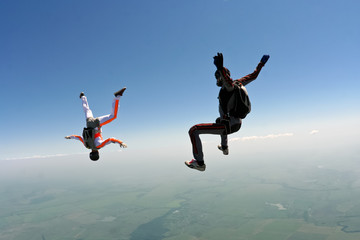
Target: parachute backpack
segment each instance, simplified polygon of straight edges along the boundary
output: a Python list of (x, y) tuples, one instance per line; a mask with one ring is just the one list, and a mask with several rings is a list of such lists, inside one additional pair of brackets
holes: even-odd
[(95, 130), (94, 128), (85, 128), (84, 127), (82, 137), (83, 135), (84, 144), (86, 147), (86, 148), (94, 150), (97, 149), (94, 142)]
[(244, 119), (251, 110), (251, 103), (249, 98), (248, 93), (246, 89), (241, 83), (235, 82), (234, 84), (235, 106), (233, 110), (232, 115), (239, 118)]
[(95, 118), (91, 117), (86, 119), (87, 127), (83, 129), (83, 136), (84, 144), (88, 149), (97, 150), (97, 149), (94, 142), (95, 138), (95, 134), (96, 132), (95, 128), (100, 126), (100, 122), (98, 118)]

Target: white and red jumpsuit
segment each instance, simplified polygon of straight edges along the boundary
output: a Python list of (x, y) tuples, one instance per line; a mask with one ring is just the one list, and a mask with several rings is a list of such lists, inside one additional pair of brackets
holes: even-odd
[[(109, 138), (105, 140), (103, 138), (101, 133), (102, 133), (101, 127), (109, 123), (114, 120), (117, 116), (120, 97), (120, 96), (113, 98), (112, 106), (112, 110), (110, 114), (102, 116), (97, 118), (100, 122), (100, 126), (96, 128), (95, 129), (96, 132), (94, 138), (94, 142), (97, 149), (99, 149), (111, 143), (117, 143), (121, 145), (123, 142), (117, 139), (113, 138)], [(89, 106), (86, 96), (81, 96), (82, 104), (86, 119), (91, 118), (93, 118), (93, 114)], [(82, 137), (77, 135), (72, 135), (71, 134), (70, 139), (76, 139), (82, 142), (85, 147), (84, 141)]]
[[(225, 80), (219, 94), (219, 110), (220, 116), (219, 121), (216, 121), (216, 123), (209, 123), (197, 124), (190, 128), (189, 133), (190, 139), (191, 139), (193, 155), (196, 161), (201, 165), (204, 163), (204, 157), (202, 149), (202, 145), (201, 140), (199, 136), (201, 134), (213, 134), (221, 136), (221, 142), (222, 148), (228, 148), (228, 140), (227, 135), (236, 132), (240, 129), (242, 123), (242, 119), (231, 116), (230, 111), (234, 105), (234, 81), (236, 81), (244, 86), (256, 79), (262, 68), (265, 64), (260, 62), (257, 66), (254, 72), (236, 80), (232, 80), (229, 75), (226, 71), (228, 69), (224, 68), (222, 70), (222, 75), (225, 79)], [(227, 130), (225, 125), (219, 122), (225, 119), (230, 122), (230, 129)]]

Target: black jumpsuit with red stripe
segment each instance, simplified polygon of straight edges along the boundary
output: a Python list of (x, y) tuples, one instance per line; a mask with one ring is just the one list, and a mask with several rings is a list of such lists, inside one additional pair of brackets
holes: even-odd
[[(200, 164), (198, 165), (203, 165), (204, 161), (204, 157), (202, 149), (202, 145), (201, 140), (199, 135), (204, 134), (213, 134), (221, 136), (221, 144), (223, 148), (228, 148), (228, 140), (227, 135), (236, 132), (240, 129), (242, 123), (241, 119), (233, 116), (230, 113), (234, 106), (235, 97), (233, 93), (234, 91), (234, 81), (236, 81), (240, 83), (244, 86), (256, 79), (262, 68), (264, 64), (260, 62), (257, 66), (254, 72), (243, 77), (237, 80), (232, 80), (228, 74), (227, 75), (224, 67), (222, 74), (225, 78), (225, 82), (222, 87), (219, 93), (219, 110), (220, 116), (215, 123), (204, 123), (195, 125), (189, 129), (189, 135), (191, 140), (194, 159)], [(223, 123), (225, 119), (230, 122), (228, 129), (226, 125)]]

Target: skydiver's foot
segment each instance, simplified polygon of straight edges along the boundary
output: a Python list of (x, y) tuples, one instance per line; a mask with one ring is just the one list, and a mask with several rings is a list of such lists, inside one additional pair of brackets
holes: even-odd
[(114, 95), (115, 97), (122, 96), (124, 92), (126, 89), (126, 87), (125, 87), (120, 90), (114, 93)]
[(82, 96), (85, 96), (84, 92), (81, 92), (80, 94), (80, 98), (82, 98)]
[(228, 155), (229, 154), (229, 150), (228, 147), (223, 146), (219, 145), (218, 144), (218, 149), (222, 151), (224, 155)]
[(185, 161), (185, 165), (189, 167), (190, 168), (195, 169), (199, 171), (205, 171), (206, 167), (205, 163), (201, 165), (199, 165), (199, 163), (194, 159), (190, 160), (192, 161)]

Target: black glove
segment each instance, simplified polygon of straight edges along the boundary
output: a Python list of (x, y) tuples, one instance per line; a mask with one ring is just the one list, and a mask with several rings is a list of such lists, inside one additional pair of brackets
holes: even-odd
[(217, 68), (219, 70), (223, 69), (223, 57), (222, 53), (217, 53), (217, 56), (212, 57), (214, 58), (214, 64)]
[(263, 56), (260, 61), (261, 63), (265, 64), (268, 60), (270, 57), (269, 55), (263, 55)]

